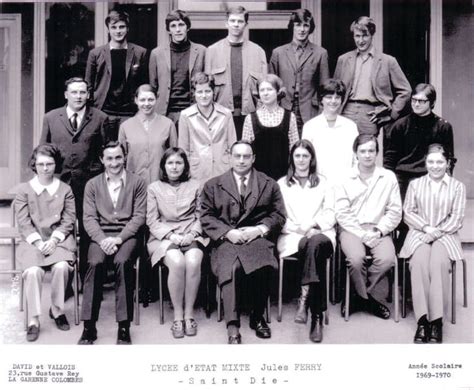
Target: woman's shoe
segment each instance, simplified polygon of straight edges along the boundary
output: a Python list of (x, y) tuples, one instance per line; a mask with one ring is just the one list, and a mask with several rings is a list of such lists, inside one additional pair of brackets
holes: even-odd
[(171, 329), (173, 337), (176, 338), (183, 338), (185, 333), (184, 328), (184, 320), (174, 320)]
[(184, 320), (184, 332), (186, 336), (194, 336), (197, 334), (198, 326), (196, 321), (192, 318), (189, 318)]

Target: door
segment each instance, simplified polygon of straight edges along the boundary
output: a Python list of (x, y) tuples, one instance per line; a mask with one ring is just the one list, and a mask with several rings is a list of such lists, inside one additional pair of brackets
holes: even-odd
[(21, 101), (20, 97), (21, 87), (21, 47), (21, 15), (17, 14), (0, 14), (0, 141), (0, 192), (6, 192), (20, 181), (20, 145), (21, 139), (20, 119)]

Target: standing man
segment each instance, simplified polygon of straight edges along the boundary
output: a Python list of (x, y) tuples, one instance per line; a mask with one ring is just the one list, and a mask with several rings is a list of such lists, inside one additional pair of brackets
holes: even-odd
[(156, 109), (159, 114), (165, 115), (172, 120), (177, 128), (180, 112), (190, 106), (192, 101), (191, 86), (190, 80), (195, 74), (204, 70), (204, 65), (206, 48), (202, 45), (189, 41), (187, 34), (191, 27), (191, 22), (186, 12), (179, 10), (174, 10), (168, 14), (165, 20), (166, 28), (170, 37), (170, 42), (160, 47), (159, 46), (151, 51), (149, 67), (150, 84), (157, 92), (158, 97)]
[(349, 26), (357, 49), (346, 53), (338, 58), (334, 78), (343, 80), (348, 92), (342, 106), (342, 114), (356, 122), (360, 134), (373, 134), (378, 136), (381, 127), (385, 126), (397, 119), (409, 100), (411, 88), (407, 79), (395, 58), (386, 54), (377, 52), (373, 46), (372, 40), (376, 30), (376, 26), (373, 20), (366, 16), (361, 16)]
[(105, 21), (110, 38), (110, 42), (105, 45), (96, 48), (90, 51), (87, 62), (85, 78), (89, 85), (91, 99), (94, 106), (106, 113), (109, 117), (108, 139), (117, 140), (119, 127), (122, 122), (136, 113), (137, 109), (134, 103), (134, 95), (137, 88), (148, 80), (147, 74), (146, 49), (142, 47), (128, 42), (127, 37), (129, 26), (129, 17), (127, 13), (119, 10), (111, 10)]
[(287, 93), (280, 103), (285, 109), (293, 111), (297, 119), (297, 123), (300, 136), (304, 123), (319, 114), (319, 98), (316, 90), (329, 78), (328, 55), (325, 49), (309, 41), (309, 36), (315, 29), (314, 19), (310, 11), (306, 9), (300, 9), (293, 12), (289, 19), (288, 29), (292, 34), (293, 38), (291, 42), (273, 50), (269, 66), (269, 72), (278, 75), (282, 80), (287, 89)]
[[(383, 304), (375, 299), (371, 293), (376, 285), (397, 260), (394, 246), (390, 234), (399, 224), (402, 214), (402, 207), (399, 188), (395, 175), (389, 170), (376, 166), (376, 157), (379, 150), (377, 139), (375, 135), (361, 134), (354, 141), (353, 150), (358, 161), (357, 165), (346, 180), (335, 189), (336, 197), (336, 219), (341, 228), (339, 240), (349, 268), (350, 278), (354, 286), (355, 291), (350, 301), (350, 309), (347, 309), (348, 302), (343, 303), (341, 307), (342, 316), (346, 316), (358, 310), (363, 310), (383, 319), (388, 319), (390, 315), (389, 309)], [(369, 261), (366, 256), (367, 250), (373, 256)]]
[(224, 304), (224, 313), (227, 326), (229, 344), (241, 344), (239, 307), (237, 303), (242, 278), (247, 279), (251, 289), (249, 296), (253, 298), (250, 318), (250, 328), (256, 330), (256, 336), (260, 338), (271, 338), (271, 331), (263, 317), (264, 310), (269, 294), (272, 269), (277, 267), (277, 261), (275, 257), (275, 242), (285, 222), (285, 208), (279, 187), (275, 181), (264, 174), (253, 169), (255, 158), (251, 144), (244, 141), (237, 141), (231, 148), (231, 170), (208, 181), (204, 186), (201, 202), (201, 222), (203, 230), (214, 242), (211, 258), (211, 266), (221, 288)]
[(110, 141), (103, 148), (101, 160), (105, 168), (105, 172), (89, 181), (86, 186), (84, 204), (84, 224), (87, 232), (91, 238), (91, 242), (88, 253), (88, 267), (84, 285), (81, 317), (84, 322), (84, 329), (78, 344), (92, 344), (97, 338), (96, 323), (98, 319), (102, 299), (103, 281), (106, 270), (106, 258), (110, 257), (113, 262), (115, 278), (115, 292), (116, 320), (118, 324), (117, 344), (132, 344), (129, 331), (130, 323), (133, 318), (133, 308), (134, 272), (133, 267), (138, 241), (137, 236), (140, 229), (145, 224), (146, 206), (146, 184), (139, 176), (125, 170), (126, 153), (124, 147), (117, 141)]
[(75, 196), (76, 213), (79, 223), (79, 231), (81, 238), (79, 266), (81, 280), (84, 279), (87, 263), (87, 250), (89, 241), (82, 224), (84, 188), (88, 180), (102, 172), (103, 168), (100, 159), (101, 149), (105, 141), (105, 132), (107, 121), (107, 115), (97, 109), (86, 106), (88, 98), (88, 84), (84, 79), (76, 77), (66, 80), (64, 96), (67, 102), (66, 106), (52, 110), (45, 115), (43, 123), (43, 128), (39, 143), (54, 143), (59, 149), (64, 159), (62, 169), (59, 175), (60, 180), (70, 185)]
[(215, 101), (232, 111), (238, 140), (242, 139), (242, 132), (245, 116), (256, 110), (257, 83), (258, 78), (267, 73), (267, 64), (265, 52), (261, 47), (245, 38), (245, 31), (248, 24), (249, 13), (242, 5), (228, 9), (226, 25), (228, 32), (227, 37), (210, 46), (206, 51), (205, 69), (206, 73), (213, 76), (215, 81)]

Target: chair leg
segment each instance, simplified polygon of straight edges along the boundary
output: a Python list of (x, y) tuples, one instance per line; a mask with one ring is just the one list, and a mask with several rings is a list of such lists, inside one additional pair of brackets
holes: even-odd
[[(22, 293), (21, 293), (24, 311), (24, 325), (25, 331), (27, 330), (28, 326), (28, 303), (26, 297), (24, 297), (24, 293), (23, 289), (24, 289), (23, 277), (22, 275), (20, 276), (22, 280), (21, 285)], [(24, 299), (24, 303), (23, 301)]]
[(402, 318), (406, 318), (406, 293), (407, 295), (406, 286), (406, 282), (407, 274), (406, 276), (407, 259), (402, 259), (402, 315), (401, 313)]
[(330, 256), (327, 260), (326, 267), (326, 311), (324, 315), (324, 319), (325, 325), (329, 325), (329, 309), (330, 281), (330, 272), (331, 258)]
[(159, 308), (160, 324), (164, 324), (164, 320), (163, 293), (163, 281), (162, 268), (163, 268), (160, 263), (158, 267), (159, 288)]
[(267, 300), (266, 315), (266, 321), (267, 323), (271, 323), (271, 300), (269, 295)]
[(137, 258), (135, 268), (135, 299), (134, 303), (135, 307), (135, 325), (139, 325), (140, 323), (139, 301), (139, 280), (140, 262), (140, 258)]
[(451, 261), (451, 266), (452, 276), (451, 274), (452, 280), (452, 307), (451, 320), (452, 324), (456, 324), (456, 263), (455, 261)]
[(350, 300), (350, 276), (349, 269), (346, 265), (346, 283), (345, 300), (344, 305), (345, 303), (345, 321), (347, 321), (349, 320)]
[(79, 290), (79, 286), (78, 277), (79, 279), (78, 272), (78, 259), (74, 264), (73, 275), (73, 279), (74, 299), (74, 312), (75, 326), (79, 325), (79, 293), (78, 288)]
[(208, 269), (206, 269), (206, 302), (205, 306), (206, 318), (208, 318), (209, 319), (211, 315), (210, 296), (211, 298), (210, 289), (210, 270)]
[(21, 271), (18, 275), (20, 284), (19, 304), (19, 308), (20, 312), (23, 312), (24, 310), (24, 282)]
[[(335, 305), (337, 303), (336, 294), (336, 264), (337, 248), (336, 251), (333, 257), (333, 261), (329, 261), (329, 271), (330, 279), (328, 279), (328, 284), (330, 288), (330, 292), (329, 299), (331, 303), (331, 304)], [(329, 285), (329, 281), (331, 282)]]
[(277, 321), (281, 323), (282, 317), (282, 305), (283, 275), (284, 259), (280, 257), (279, 262), (279, 277), (278, 284), (279, 282), (278, 289), (278, 308)]
[(394, 283), (392, 283), (393, 295), (395, 300), (394, 304), (395, 308), (395, 322), (399, 322), (399, 286), (398, 263), (398, 259), (396, 259), (395, 264), (393, 269), (394, 275)]
[(388, 303), (392, 303), (393, 301), (393, 288), (394, 278), (394, 274), (391, 269), (387, 275), (388, 283), (388, 292), (387, 297), (386, 299)]
[(217, 309), (217, 321), (220, 322), (222, 321), (222, 304), (221, 300), (222, 298), (221, 289), (219, 285), (217, 283), (216, 291)]
[(467, 288), (467, 267), (466, 260), (464, 259), (462, 259), (463, 273), (463, 307), (468, 307)]

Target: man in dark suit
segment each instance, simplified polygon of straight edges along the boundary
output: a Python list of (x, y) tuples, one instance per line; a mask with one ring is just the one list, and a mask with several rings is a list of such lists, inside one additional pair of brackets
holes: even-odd
[(127, 37), (129, 26), (129, 17), (127, 13), (122, 11), (112, 10), (105, 20), (110, 39), (109, 43), (94, 49), (90, 51), (87, 62), (85, 78), (89, 85), (91, 99), (94, 106), (109, 115), (109, 130), (108, 139), (117, 140), (119, 127), (122, 122), (136, 113), (137, 109), (134, 103), (134, 95), (136, 90), (140, 85), (148, 82), (146, 54), (146, 48), (127, 42)]
[(91, 178), (102, 172), (103, 168), (99, 160), (101, 148), (105, 141), (105, 129), (107, 125), (107, 115), (97, 109), (86, 106), (88, 95), (88, 85), (84, 79), (75, 77), (67, 80), (65, 84), (66, 89), (64, 94), (67, 102), (66, 106), (48, 112), (44, 117), (42, 134), (39, 143), (54, 143), (59, 149), (64, 159), (62, 170), (60, 174), (60, 179), (71, 186), (75, 198), (77, 219), (78, 217), (81, 238), (80, 259), (80, 274), (83, 281), (87, 263), (86, 253), (87, 255), (88, 240), (83, 228), (82, 222), (83, 198), (85, 184)]
[(378, 135), (381, 127), (389, 124), (398, 118), (410, 98), (411, 88), (407, 79), (395, 58), (386, 54), (378, 52), (373, 46), (372, 41), (377, 26), (370, 17), (362, 16), (351, 24), (350, 30), (353, 34), (354, 41), (357, 48), (340, 56), (337, 62), (334, 77), (343, 81), (348, 91), (342, 105), (342, 115), (351, 119), (357, 124), (359, 133)]
[(237, 301), (239, 285), (242, 278), (247, 279), (251, 289), (252, 305), (250, 317), (250, 327), (256, 331), (256, 336), (262, 338), (271, 338), (271, 331), (263, 317), (264, 310), (269, 294), (272, 268), (277, 268), (274, 243), (286, 220), (283, 200), (278, 186), (275, 181), (264, 174), (253, 169), (255, 158), (251, 145), (244, 141), (237, 141), (231, 148), (231, 170), (206, 182), (202, 193), (201, 220), (203, 229), (213, 242), (211, 257), (211, 266), (222, 290), (225, 318), (227, 326), (229, 344), (241, 344), (241, 337), (239, 332), (240, 322)]
[(281, 104), (285, 109), (292, 110), (296, 115), (298, 127), (301, 137), (302, 126), (310, 119), (319, 114), (319, 100), (317, 90), (329, 77), (328, 56), (326, 49), (310, 42), (308, 37), (315, 29), (314, 18), (308, 9), (300, 9), (293, 12), (288, 25), (288, 29), (292, 34), (293, 38), (291, 42), (273, 50), (269, 66), (269, 72), (277, 75), (282, 79), (287, 91), (286, 96), (282, 99)]

